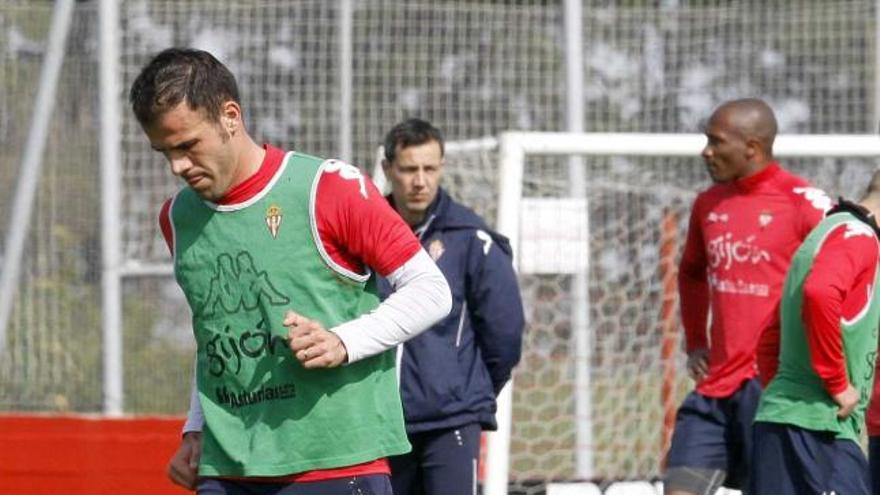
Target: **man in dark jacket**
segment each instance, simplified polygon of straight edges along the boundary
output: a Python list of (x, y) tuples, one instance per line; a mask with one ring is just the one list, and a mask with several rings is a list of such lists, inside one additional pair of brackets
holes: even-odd
[[(506, 238), (488, 228), (483, 220), (470, 209), (454, 201), (439, 185), (443, 170), (444, 142), (442, 133), (428, 122), (418, 119), (409, 119), (393, 127), (386, 136), (383, 170), (393, 189), (388, 198), (394, 208), (413, 229), (448, 281), (453, 295), (453, 308), (448, 317), (403, 346), (398, 357), (401, 389), (407, 432), (413, 447), (412, 453), (391, 458), (393, 492), (397, 495), (418, 494), (432, 495), (475, 494), (481, 430), (495, 430), (496, 396), (510, 377), (512, 369), (520, 359), (524, 315), (509, 243)], [(386, 297), (390, 288), (382, 283), (381, 291)]]

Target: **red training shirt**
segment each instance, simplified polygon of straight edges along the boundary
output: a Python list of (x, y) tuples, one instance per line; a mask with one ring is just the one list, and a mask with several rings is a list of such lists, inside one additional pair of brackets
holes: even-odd
[[(680, 264), (678, 277), (681, 312), (688, 352), (701, 348), (709, 348), (709, 372), (696, 386), (697, 392), (710, 397), (724, 398), (733, 394), (745, 380), (755, 377), (758, 373), (757, 364), (762, 366), (762, 378), (774, 375), (778, 359), (779, 339), (779, 305), (782, 285), (791, 257), (804, 238), (823, 217), (830, 204), (828, 197), (820, 190), (810, 187), (807, 181), (784, 170), (773, 161), (766, 168), (751, 176), (730, 183), (716, 184), (697, 196), (692, 209), (686, 243)], [(711, 307), (711, 325), (707, 336), (707, 321)]]

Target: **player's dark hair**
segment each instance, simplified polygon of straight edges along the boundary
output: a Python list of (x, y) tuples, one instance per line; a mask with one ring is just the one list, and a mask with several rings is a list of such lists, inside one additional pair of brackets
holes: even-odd
[(160, 116), (185, 101), (191, 110), (204, 110), (208, 118), (215, 122), (219, 122), (223, 104), (229, 101), (240, 103), (236, 80), (232, 73), (210, 53), (200, 50), (185, 48), (169, 48), (158, 53), (141, 71), (132, 85), (129, 96), (134, 114), (142, 126), (151, 125)]
[(441, 157), (445, 152), (445, 147), (443, 133), (437, 128), (433, 126), (427, 121), (417, 118), (410, 118), (395, 125), (386, 135), (384, 141), (384, 152), (385, 158), (389, 163), (393, 161), (398, 148), (404, 148), (424, 144), (430, 141), (434, 141), (438, 142), (441, 152)]
[(838, 203), (827, 212), (825, 216), (830, 216), (839, 213), (848, 212), (869, 226), (880, 236), (880, 226), (878, 226), (877, 221), (871, 210), (862, 205), (847, 200), (839, 196)]

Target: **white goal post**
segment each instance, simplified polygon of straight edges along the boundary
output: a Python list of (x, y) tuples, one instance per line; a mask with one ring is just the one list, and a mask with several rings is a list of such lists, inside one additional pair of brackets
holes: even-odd
[[(612, 155), (689, 157), (698, 156), (705, 144), (706, 138), (701, 134), (598, 133), (509, 132), (505, 132), (500, 137), (499, 196), (499, 210), (498, 229), (513, 241), (518, 239), (519, 229), (515, 212), (522, 193), (523, 166), (526, 155), (585, 155), (608, 156)], [(880, 135), (782, 135), (777, 137), (774, 146), (774, 155), (788, 157), (880, 157)]]

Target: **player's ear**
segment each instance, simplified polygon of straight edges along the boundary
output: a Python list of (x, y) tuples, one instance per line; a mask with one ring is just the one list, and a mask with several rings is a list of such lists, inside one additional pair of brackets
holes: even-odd
[(761, 143), (757, 140), (753, 139), (746, 140), (746, 158), (751, 161), (759, 157), (763, 152), (763, 148)]
[(386, 178), (390, 180), (391, 167), (391, 163), (386, 159), (382, 159), (382, 169), (384, 174)]
[(229, 100), (222, 104), (220, 113), (221, 123), (226, 130), (231, 133), (234, 133), (241, 120), (241, 108), (237, 102)]

